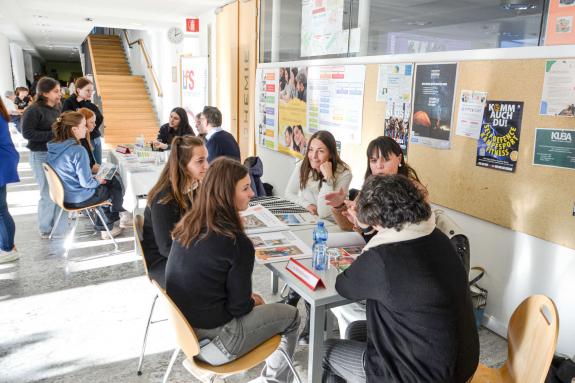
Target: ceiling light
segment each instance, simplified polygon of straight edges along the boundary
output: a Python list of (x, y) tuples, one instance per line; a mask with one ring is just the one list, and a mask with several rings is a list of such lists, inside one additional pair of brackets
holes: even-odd
[(500, 6), (505, 10), (514, 11), (520, 11), (533, 9), (537, 8), (538, 4), (535, 0), (501, 0)]
[(93, 19), (89, 17), (88, 17), (84, 19), (86, 20), (84, 21), (89, 22), (93, 22)]
[(431, 24), (431, 21), (419, 20), (417, 21), (411, 21), (407, 22), (408, 25), (413, 26), (425, 26)]

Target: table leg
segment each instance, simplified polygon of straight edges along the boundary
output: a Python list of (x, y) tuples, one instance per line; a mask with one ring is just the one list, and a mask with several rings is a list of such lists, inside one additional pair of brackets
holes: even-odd
[(272, 271), (270, 271), (271, 275), (271, 285), (272, 293), (273, 295), (277, 294), (278, 290), (278, 275)]
[(308, 383), (320, 382), (322, 373), (322, 363), (324, 339), (325, 317), (326, 312), (324, 306), (312, 306), (310, 310), (310, 329), (309, 340), (308, 363)]

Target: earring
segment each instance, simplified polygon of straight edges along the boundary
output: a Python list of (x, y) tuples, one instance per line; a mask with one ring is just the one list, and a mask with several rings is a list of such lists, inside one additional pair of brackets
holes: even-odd
[(398, 167), (402, 167), (402, 166), (401, 162)]

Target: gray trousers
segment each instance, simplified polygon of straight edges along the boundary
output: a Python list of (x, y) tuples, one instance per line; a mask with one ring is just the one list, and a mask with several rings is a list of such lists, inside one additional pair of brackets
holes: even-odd
[(367, 336), (366, 321), (358, 321), (350, 325), (347, 332), (348, 340), (329, 339), (324, 343), (325, 351), (323, 362), (323, 366), (322, 383), (365, 383), (366, 381), (364, 366)]
[[(277, 334), (283, 335), (279, 347), (291, 357), (295, 351), (300, 321), (298, 310), (293, 306), (282, 304), (264, 304), (266, 305), (255, 306), (253, 310), (245, 316), (233, 319), (225, 325), (212, 329), (194, 329), (200, 343), (201, 349), (197, 358), (213, 365), (221, 365), (234, 360), (244, 355), (268, 339)], [(290, 382), (292, 378), (290, 370), (281, 352), (276, 351), (267, 358), (266, 365), (262, 371), (261, 376), (265, 382), (274, 383)]]

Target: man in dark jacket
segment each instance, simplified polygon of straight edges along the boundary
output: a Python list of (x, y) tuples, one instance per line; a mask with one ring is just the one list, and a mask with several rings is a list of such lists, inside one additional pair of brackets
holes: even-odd
[(233, 135), (222, 129), (222, 115), (217, 107), (205, 106), (200, 117), (202, 128), (200, 134), (205, 133), (206, 145), (208, 152), (208, 162), (210, 163), (217, 158), (221, 156), (226, 156), (239, 161), (241, 156), (239, 146)]
[(371, 177), (365, 183), (357, 203), (359, 221), (373, 226), (379, 231), (369, 242), (362, 253), (352, 265), (337, 278), (336, 289), (343, 297), (353, 300), (367, 299), (367, 333), (360, 338), (368, 341), (328, 339), (324, 359), (324, 382), (445, 382), (464, 383), (474, 374), (479, 358), (479, 344), (465, 270), (448, 238), (435, 225), (435, 218), (428, 203), (413, 182), (400, 175), (381, 177)]

